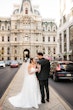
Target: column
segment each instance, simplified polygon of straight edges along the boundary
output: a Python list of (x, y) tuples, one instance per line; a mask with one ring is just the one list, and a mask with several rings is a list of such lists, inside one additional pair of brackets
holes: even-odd
[(64, 32), (60, 33), (62, 34), (62, 55), (64, 52)]
[(67, 60), (69, 60), (69, 26), (67, 29)]
[(48, 48), (49, 47), (45, 46), (45, 54), (48, 55)]

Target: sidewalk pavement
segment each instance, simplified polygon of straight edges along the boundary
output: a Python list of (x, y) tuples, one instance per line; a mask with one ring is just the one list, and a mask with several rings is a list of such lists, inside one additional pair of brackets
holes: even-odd
[[(8, 100), (9, 97), (17, 95), (20, 91), (21, 90), (24, 78), (24, 67), (25, 63), (24, 62), (16, 74), (14, 78), (7, 89), (3, 96), (0, 100), (0, 105), (2, 108), (2, 110), (35, 110), (35, 108), (25, 109), (27, 108), (22, 109), (24, 108), (16, 108), (11, 105)], [(47, 102), (44, 104), (39, 105), (39, 109), (37, 110), (71, 110), (71, 109), (65, 101), (57, 94), (51, 86), (49, 86), (50, 94), (50, 102)]]

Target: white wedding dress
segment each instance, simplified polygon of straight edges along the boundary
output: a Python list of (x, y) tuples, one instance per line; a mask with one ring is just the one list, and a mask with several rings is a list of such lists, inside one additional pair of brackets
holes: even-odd
[(25, 75), (23, 86), (21, 92), (17, 95), (9, 98), (9, 102), (15, 107), (28, 108), (34, 107), (35, 108), (39, 108), (39, 106), (37, 105), (41, 104), (41, 96), (40, 92), (39, 83), (36, 76), (35, 72), (35, 68), (31, 68), (30, 73), (33, 72), (33, 74), (29, 74), (28, 71), (27, 67), (28, 69), (28, 63), (29, 65), (28, 61), (26, 64)]

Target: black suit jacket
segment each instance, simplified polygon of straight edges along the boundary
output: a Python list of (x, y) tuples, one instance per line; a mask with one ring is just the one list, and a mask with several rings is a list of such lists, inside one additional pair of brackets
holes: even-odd
[(41, 65), (41, 69), (40, 73), (37, 73), (38, 80), (47, 80), (49, 77), (50, 68), (50, 64), (49, 60), (48, 60), (44, 58), (41, 59), (37, 62)]

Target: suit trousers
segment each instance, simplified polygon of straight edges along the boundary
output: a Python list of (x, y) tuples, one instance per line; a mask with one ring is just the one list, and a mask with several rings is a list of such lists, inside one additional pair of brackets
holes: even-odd
[(48, 88), (49, 83), (48, 79), (46, 80), (39, 80), (40, 87), (41, 95), (41, 100), (45, 100), (45, 89), (46, 91), (46, 99), (49, 99), (49, 86)]

